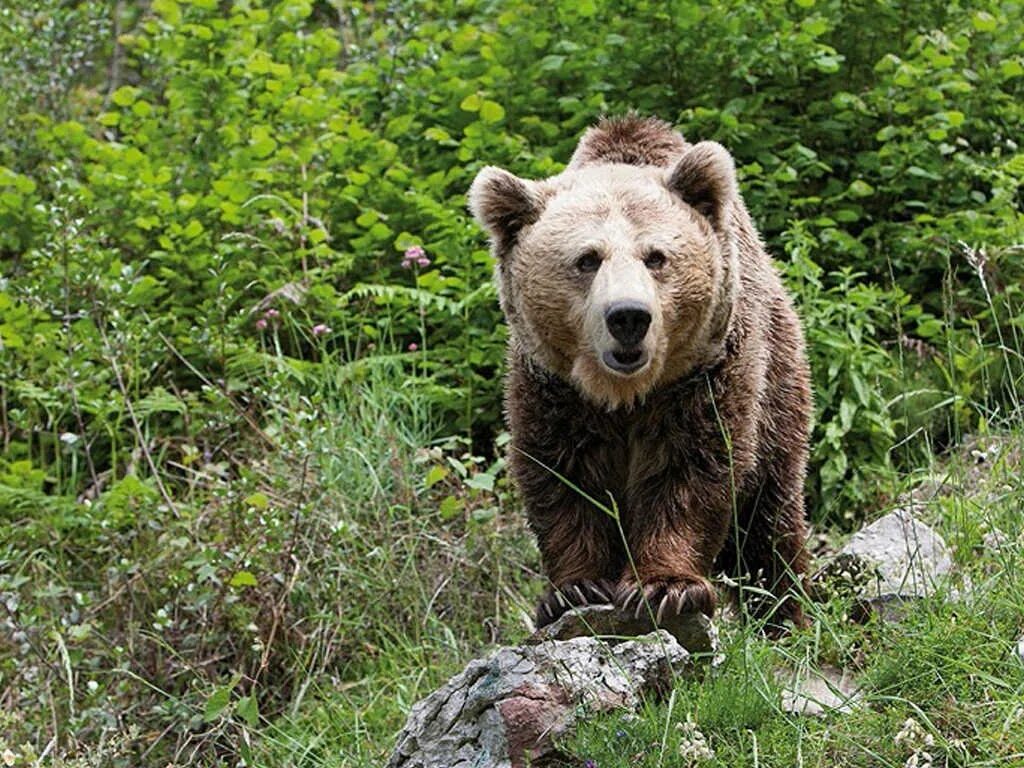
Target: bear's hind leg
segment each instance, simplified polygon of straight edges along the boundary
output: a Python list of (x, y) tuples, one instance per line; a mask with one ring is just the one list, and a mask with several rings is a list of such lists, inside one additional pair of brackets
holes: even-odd
[[(799, 456), (788, 456), (767, 472), (759, 490), (741, 513), (741, 517), (719, 559), (719, 564), (727, 567), (740, 580), (740, 599), (744, 609), (753, 616), (766, 621), (766, 632), (775, 635), (785, 632), (787, 622), (796, 627), (806, 627), (801, 601), (808, 560), (806, 549), (806, 528)], [(748, 584), (757, 589), (748, 591), (743, 588)]]

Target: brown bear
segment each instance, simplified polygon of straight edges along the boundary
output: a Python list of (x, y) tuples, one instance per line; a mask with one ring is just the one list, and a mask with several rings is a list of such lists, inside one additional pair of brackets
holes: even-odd
[(801, 582), (807, 564), (803, 493), (812, 402), (801, 324), (738, 193), (733, 157), (721, 145), (707, 141), (691, 144), (661, 120), (631, 116), (603, 121), (585, 133), (564, 172), (540, 181), (524, 180), (494, 166), (481, 169), (469, 192), (470, 209), (491, 237), (501, 304), (510, 326), (505, 411), (512, 438), (509, 465), (537, 540), (550, 587), (537, 608), (538, 627), (553, 621), (571, 605), (612, 602), (631, 612), (715, 612), (716, 593), (708, 578), (714, 569), (740, 574), (761, 598), (749, 604), (774, 629), (805, 623), (800, 605), (789, 590)]

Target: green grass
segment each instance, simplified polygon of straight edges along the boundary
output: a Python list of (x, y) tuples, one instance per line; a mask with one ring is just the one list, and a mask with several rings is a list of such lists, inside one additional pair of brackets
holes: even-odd
[[(402, 362), (385, 358), (369, 366), (336, 368), (304, 389), (268, 370), (262, 429), (275, 450), (246, 449), (232, 469), (217, 477), (207, 466), (200, 488), (171, 514), (144, 481), (118, 507), (62, 505), (2, 524), (0, 584), (9, 631), (0, 640), (0, 688), (11, 705), (0, 721), (0, 752), (10, 748), (21, 766), (48, 750), (69, 764), (138, 765), (153, 759), (209, 762), (218, 754), (243, 754), (251, 765), (379, 765), (410, 706), (490, 643), (517, 641), (528, 631), (524, 618), (539, 587), (536, 552), (519, 515), (509, 505), (501, 468), (471, 455), (461, 441), (429, 442), (437, 426)], [(131, 731), (121, 717), (148, 725)]]

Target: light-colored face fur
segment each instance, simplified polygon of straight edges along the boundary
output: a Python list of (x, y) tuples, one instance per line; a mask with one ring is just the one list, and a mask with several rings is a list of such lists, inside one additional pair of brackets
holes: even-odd
[(480, 173), (470, 192), (471, 208), (493, 238), (502, 307), (509, 320), (514, 339), (535, 362), (575, 384), (584, 397), (609, 408), (634, 405), (656, 386), (685, 376), (718, 354), (728, 324), (735, 277), (735, 248), (728, 226), (728, 204), (734, 185), (731, 158), (718, 146), (707, 143), (695, 146), (674, 168), (614, 164), (589, 166), (537, 182), (525, 181), (499, 169), (487, 168)]

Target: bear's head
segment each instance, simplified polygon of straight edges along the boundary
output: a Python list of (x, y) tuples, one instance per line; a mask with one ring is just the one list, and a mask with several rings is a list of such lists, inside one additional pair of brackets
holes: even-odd
[(690, 374), (719, 357), (729, 325), (738, 281), (737, 233), (733, 215), (737, 197), (734, 165), (730, 154), (717, 143), (684, 144), (671, 163), (638, 165), (616, 162), (573, 165), (559, 175), (540, 181), (525, 180), (497, 167), (482, 168), (469, 191), (470, 209), (491, 237), (500, 297), (514, 340), (536, 364), (573, 383), (582, 396), (609, 409), (633, 405), (657, 387)]

